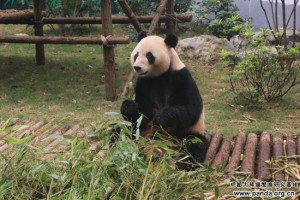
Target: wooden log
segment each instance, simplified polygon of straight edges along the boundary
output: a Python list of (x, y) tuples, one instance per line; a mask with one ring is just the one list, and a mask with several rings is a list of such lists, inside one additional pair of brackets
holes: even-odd
[(21, 123), (21, 120), (17, 118), (13, 118), (15, 119), (9, 120), (0, 124), (0, 138), (5, 136), (5, 135), (9, 134), (15, 125), (17, 125)]
[(64, 126), (60, 127), (54, 131), (49, 132), (46, 136), (45, 134), (46, 137), (40, 140), (40, 143), (38, 145), (43, 148), (46, 148), (48, 144), (49, 144), (56, 139), (54, 138), (63, 134), (71, 128), (69, 125), (62, 125)]
[(33, 121), (26, 121), (20, 129), (15, 131), (15, 132), (10, 133), (10, 136), (14, 137), (18, 137), (18, 135), (22, 134), (22, 133), (27, 131), (31, 129), (32, 127), (33, 126), (37, 123)]
[[(106, 99), (110, 101), (112, 101), (116, 100), (117, 96), (116, 89), (116, 77), (115, 62), (114, 47), (112, 46), (107, 45), (103, 45), (103, 50), (105, 74), (105, 89)], [(107, 37), (112, 35), (113, 34), (112, 27), (112, 20), (111, 5), (111, 1), (109, 0), (102, 0), (101, 3), (101, 16), (103, 21), (102, 25), (102, 29), (104, 37)]]
[(44, 126), (42, 130), (41, 130), (37, 133), (34, 134), (35, 138), (29, 142), (29, 144), (34, 145), (37, 143), (38, 145), (41, 141), (41, 140), (46, 138), (50, 135), (54, 133), (59, 130), (60, 127), (56, 126), (54, 126), (50, 123), (48, 123), (48, 124)]
[(122, 8), (124, 12), (127, 16), (129, 20), (130, 20), (132, 25), (133, 25), (135, 29), (138, 33), (142, 31), (143, 30), (141, 25), (137, 18), (137, 17), (128, 4), (126, 0), (119, 0), (119, 3)]
[(241, 132), (241, 133), (237, 135), (235, 139), (235, 143), (234, 147), (228, 167), (228, 177), (230, 177), (231, 178), (234, 174), (235, 171), (239, 165), (241, 160), (241, 156), (243, 153), (244, 147), (246, 140), (246, 134), (245, 132)]
[[(59, 145), (60, 142), (64, 141), (64, 137), (63, 136), (64, 135), (74, 135), (80, 127), (80, 125), (78, 124), (72, 127), (64, 133), (63, 134), (63, 135), (61, 135), (62, 136), (58, 138), (54, 140), (48, 145), (44, 148), (44, 151), (47, 152), (51, 151), (58, 145)], [(59, 150), (59, 148), (58, 148), (55, 150)]]
[(253, 133), (249, 133), (251, 134), (248, 134), (245, 148), (243, 160), (241, 165), (241, 169), (240, 171), (253, 177), (254, 173), (255, 160), (256, 156), (257, 140), (257, 135)]
[[(298, 135), (297, 138), (297, 143), (296, 141), (297, 147), (297, 155), (300, 156), (300, 135)], [(300, 157), (298, 157), (297, 161), (298, 159), (298, 165), (300, 165)]]
[[(276, 160), (281, 159), (284, 154), (283, 145), (283, 135), (280, 133), (278, 133), (273, 136), (273, 156), (274, 160)], [(281, 171), (280, 171), (276, 173), (275, 172), (274, 177), (275, 181), (283, 181), (285, 180), (284, 175), (285, 174)]]
[(168, 0), (161, 0), (161, 2), (159, 6), (156, 11), (156, 13), (151, 22), (150, 26), (148, 30), (148, 34), (151, 35), (152, 35), (155, 28), (164, 9), (166, 6), (166, 4)]
[(232, 138), (224, 138), (222, 142), (222, 144), (215, 158), (212, 162), (211, 164), (211, 168), (215, 168), (219, 165), (221, 165), (221, 168), (224, 169), (228, 161), (232, 148)]
[(105, 145), (96, 155), (94, 159), (94, 160), (99, 159), (105, 158), (103, 157), (108, 153), (109, 149), (109, 145)]
[(222, 136), (218, 134), (214, 134), (216, 135), (213, 135), (208, 149), (205, 157), (204, 163), (208, 165), (209, 165), (216, 155), (217, 152), (220, 146), (222, 140)]
[[(41, 21), (45, 24), (102, 24), (102, 18), (100, 17), (57, 17), (53, 18), (49, 17), (44, 17)], [(175, 14), (173, 15), (161, 15), (158, 21), (160, 23), (167, 23), (168, 20), (172, 21), (175, 25), (176, 23), (191, 22), (192, 20), (192, 15), (188, 14)], [(127, 24), (131, 23), (130, 19), (127, 17), (112, 17), (112, 23), (115, 24)], [(140, 23), (151, 23), (151, 20), (152, 22), (154, 16), (136, 16), (136, 18), (139, 22)], [(29, 22), (24, 23), (28, 25)]]
[[(103, 43), (101, 37), (73, 37), (53, 36), (12, 36), (0, 35), (0, 42), (11, 43), (34, 43), (55, 44), (85, 44), (98, 45), (102, 45)], [(107, 43), (110, 44), (126, 44), (130, 43), (130, 41), (129, 37), (112, 37), (114, 36), (107, 38)]]
[(65, 151), (71, 146), (67, 146), (61, 145), (59, 144), (65, 140), (66, 139), (62, 136), (65, 135), (76, 135), (77, 132), (80, 127), (80, 125), (78, 124), (76, 125), (75, 125), (68, 130), (60, 137), (52, 141), (47, 147), (43, 149), (43, 150), (48, 153), (44, 155), (43, 158), (43, 159), (48, 160), (52, 160), (56, 157), (56, 153), (61, 152), (67, 153)]
[[(168, 0), (167, 4), (166, 5), (166, 15), (169, 16), (174, 16), (174, 0)], [(169, 17), (166, 22), (167, 33), (174, 33), (175, 31), (175, 21), (173, 20)]]
[(32, 19), (34, 18), (34, 14), (33, 10), (18, 10), (10, 9), (8, 10), (0, 10), (0, 24), (19, 24), (28, 23), (30, 19)]
[[(35, 124), (35, 122), (31, 121), (25, 121), (23, 125), (25, 125), (20, 129), (10, 133), (9, 136), (12, 137), (17, 137), (17, 135), (21, 134), (21, 133), (26, 131), (31, 128), (31, 126)], [(0, 141), (0, 153), (2, 153), (6, 148), (7, 150), (8, 145), (5, 141)]]
[(51, 127), (52, 130), (54, 128), (52, 127), (51, 126), (53, 125), (50, 123), (45, 123), (41, 128), (32, 132), (31, 135), (35, 137), (28, 143), (32, 144), (33, 140), (37, 139), (35, 138), (37, 137), (48, 130), (49, 128), (50, 127)]
[[(288, 135), (286, 139), (286, 151), (288, 158), (288, 162), (295, 164), (297, 163), (297, 161), (296, 157), (293, 156), (296, 156), (296, 141), (294, 136), (292, 135)], [(293, 177), (291, 176), (290, 175), (288, 180), (294, 182), (292, 181), (296, 181), (297, 180)]]
[(296, 158), (292, 156), (296, 156), (296, 141), (294, 136), (290, 135), (288, 135), (286, 139), (286, 148), (287, 156), (291, 157), (287, 159), (290, 161), (288, 162), (296, 163)]
[(271, 159), (271, 138), (269, 133), (263, 132), (260, 138), (258, 148), (259, 149), (258, 154), (257, 174), (257, 179), (265, 181), (267, 181), (271, 180), (270, 166), (266, 163), (266, 161)]
[(30, 127), (30, 129), (21, 133), (22, 134), (17, 135), (17, 138), (22, 138), (22, 137), (30, 135), (34, 132), (38, 130), (44, 126), (46, 124), (42, 121), (41, 121), (37, 123), (36, 123)]
[[(0, 133), (3, 138), (5, 138), (6, 134), (7, 135), (13, 136), (11, 135), (15, 134), (16, 131), (19, 131), (20, 129), (17, 130), (17, 127), (15, 127), (21, 125), (25, 125), (31, 122), (27, 121), (22, 121), (20, 120), (18, 121), (14, 124), (12, 125), (13, 127), (7, 132), (2, 132)], [(0, 140), (0, 148), (4, 145), (7, 143), (3, 140)]]
[[(61, 0), (60, 3), (60, 16), (63, 18), (67, 17), (66, 16), (66, 10), (65, 8), (66, 0)], [(60, 36), (64, 36), (66, 35), (65, 24), (60, 24), (59, 23), (58, 28), (59, 26)], [(50, 6), (49, 7), (50, 9)], [(43, 19), (42, 20), (43, 22)]]
[[(35, 36), (43, 36), (43, 25), (41, 21), (43, 16), (42, 15), (42, 6), (43, 0), (35, 0), (33, 1), (34, 19), (34, 26)], [(36, 54), (36, 64), (39, 65), (45, 65), (45, 59), (44, 44), (42, 43), (37, 43), (35, 44)]]

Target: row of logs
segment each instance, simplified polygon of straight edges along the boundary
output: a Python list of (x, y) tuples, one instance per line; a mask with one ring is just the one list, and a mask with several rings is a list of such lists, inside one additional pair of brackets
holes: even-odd
[[(252, 133), (248, 134), (242, 133), (233, 138), (224, 138), (220, 135), (217, 134), (212, 136), (210, 140), (210, 144), (204, 163), (213, 168), (220, 166), (223, 170), (227, 165), (228, 176), (231, 177), (237, 174), (246, 175), (262, 180), (272, 180), (272, 176), (270, 168), (270, 161), (272, 160), (287, 159), (288, 163), (300, 164), (300, 134), (298, 137), (291, 135), (284, 137), (283, 134), (279, 133), (272, 135), (266, 132), (264, 132), (260, 135)], [(273, 175), (274, 180), (279, 181), (284, 181), (286, 176), (281, 169)], [(289, 177), (289, 181), (294, 181), (294, 177)]]

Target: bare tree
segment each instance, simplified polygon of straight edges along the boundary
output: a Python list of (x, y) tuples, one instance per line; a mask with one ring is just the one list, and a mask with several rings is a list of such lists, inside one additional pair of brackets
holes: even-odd
[(280, 0), (280, 1), (282, 5), (282, 22), (283, 22), (282, 26), (283, 30), (281, 34), (279, 31), (278, 14), (278, 12), (279, 0), (268, 0), (270, 5), (272, 17), (272, 23), (271, 23), (269, 15), (268, 15), (262, 0), (260, 0), (261, 9), (262, 8), (266, 18), (269, 28), (271, 31), (273, 36), (274, 36), (276, 44), (281, 45), (283, 45), (285, 50), (287, 50), (287, 28), (290, 21), (293, 15), (293, 21), (294, 19), (293, 26), (293, 33), (294, 41), (295, 43), (296, 33), (296, 10), (299, 0), (294, 0), (294, 3), (293, 8), (287, 19), (286, 7), (286, 3), (285, 0)]

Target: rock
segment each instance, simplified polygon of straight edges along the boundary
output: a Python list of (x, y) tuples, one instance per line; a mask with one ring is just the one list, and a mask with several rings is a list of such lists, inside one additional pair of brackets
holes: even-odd
[(225, 39), (221, 39), (217, 37), (209, 35), (201, 35), (201, 36), (189, 38), (184, 39), (179, 41), (176, 50), (180, 56), (181, 55), (184, 54), (188, 56), (188, 58), (193, 59), (198, 59), (204, 62), (205, 64), (210, 65), (216, 64), (220, 59), (219, 53), (223, 50), (221, 49), (228, 50), (232, 52), (233, 52), (233, 46), (229, 41)]

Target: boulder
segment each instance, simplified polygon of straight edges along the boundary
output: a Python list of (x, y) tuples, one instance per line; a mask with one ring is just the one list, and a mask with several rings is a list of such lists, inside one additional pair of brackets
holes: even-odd
[(233, 46), (229, 41), (225, 39), (221, 39), (217, 37), (209, 35), (201, 35), (201, 36), (189, 38), (184, 39), (179, 41), (176, 50), (180, 56), (181, 55), (183, 54), (187, 56), (191, 59), (197, 59), (203, 61), (205, 64), (210, 65), (216, 64), (220, 60), (220, 56), (219, 55), (223, 48), (225, 50), (233, 51)]

